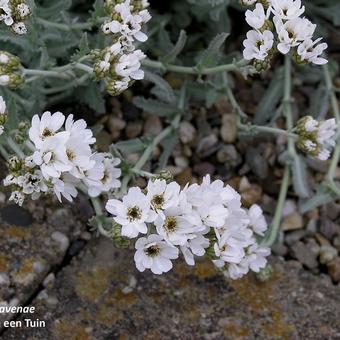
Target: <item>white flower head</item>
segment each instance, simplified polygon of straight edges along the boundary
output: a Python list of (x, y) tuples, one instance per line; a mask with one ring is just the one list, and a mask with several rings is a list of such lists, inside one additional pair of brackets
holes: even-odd
[(9, 85), (10, 81), (10, 76), (8, 75), (0, 75), (0, 86), (5, 86)]
[(317, 154), (316, 158), (322, 161), (325, 161), (330, 158), (330, 154), (331, 154), (329, 150), (325, 148), (320, 148), (320, 149)]
[(27, 33), (27, 29), (26, 25), (22, 22), (17, 22), (12, 25), (12, 28), (15, 33), (19, 35), (22, 35)]
[(87, 128), (86, 121), (82, 119), (74, 121), (73, 119), (73, 115), (69, 115), (66, 121), (65, 126), (65, 131), (69, 133), (69, 136), (65, 144), (66, 150), (66, 154), (68, 158), (69, 162), (73, 167), (70, 173), (74, 176), (78, 178), (82, 178), (86, 175), (84, 173), (95, 165), (95, 161), (91, 159), (92, 151), (90, 145), (95, 143), (96, 139), (94, 138), (91, 130)]
[(3, 64), (4, 65), (8, 63), (10, 59), (9, 56), (2, 52), (0, 52), (0, 64)]
[(146, 269), (150, 269), (153, 273), (159, 275), (163, 273), (167, 272), (171, 270), (173, 266), (171, 260), (178, 258), (179, 252), (177, 248), (169, 246), (162, 238), (160, 235), (152, 234), (147, 237), (143, 237), (138, 239), (135, 245), (136, 251), (134, 258), (137, 269), (142, 272)]
[(9, 201), (12, 201), (20, 206), (22, 206), (23, 203), (25, 198), (25, 195), (19, 191), (15, 191), (13, 192), (12, 192), (9, 198)]
[(136, 187), (129, 188), (128, 194), (123, 197), (122, 201), (116, 199), (112, 199), (107, 202), (106, 206), (106, 210), (114, 216), (113, 218), (115, 222), (122, 226), (122, 236), (125, 236), (131, 238), (137, 237), (139, 233), (147, 234), (147, 227), (146, 222), (153, 222), (155, 218), (155, 213), (151, 210), (150, 203), (146, 196), (141, 192), (140, 188)]
[(59, 201), (61, 202), (63, 197), (70, 202), (72, 202), (75, 197), (77, 196), (78, 192), (75, 185), (79, 184), (79, 179), (73, 176), (68, 173), (64, 173), (58, 178), (53, 178), (52, 181), (53, 186), (53, 190)]
[(114, 157), (108, 153), (96, 153), (91, 156), (91, 158), (95, 163), (93, 167), (85, 172), (85, 176), (83, 179), (84, 184), (87, 186), (89, 196), (96, 197), (103, 192), (107, 192), (120, 187), (121, 183), (118, 178), (121, 176), (121, 170), (117, 167), (120, 163), (120, 159)]
[(278, 33), (279, 43), (277, 46), (278, 50), (283, 54), (287, 54), (291, 48), (299, 45), (299, 44), (307, 39), (311, 39), (313, 35), (317, 25), (311, 23), (308, 19), (298, 17), (294, 19), (288, 21), (284, 23), (280, 18), (274, 17), (274, 21), (277, 32)]
[(247, 34), (247, 39), (243, 42), (244, 48), (243, 55), (246, 60), (250, 60), (254, 59), (261, 60), (265, 60), (268, 55), (269, 51), (272, 49), (274, 41), (274, 36), (272, 32), (266, 29), (263, 33), (254, 30), (250, 30)]
[(297, 49), (297, 52), (302, 61), (304, 61), (318, 65), (323, 65), (327, 63), (328, 63), (327, 59), (323, 58), (320, 57), (324, 51), (325, 50), (326, 50), (328, 46), (326, 43), (322, 43), (318, 44), (318, 42), (323, 38), (320, 38), (314, 41), (311, 39), (307, 39), (300, 44)]
[(0, 22), (3, 21), (7, 26), (11, 26), (14, 22), (11, 9), (9, 5), (9, 1), (7, 0), (3, 0), (1, 1), (0, 2)]
[(259, 29), (264, 25), (267, 18), (263, 5), (259, 3), (257, 3), (254, 10), (253, 11), (249, 10), (247, 10), (245, 14), (246, 18), (246, 22), (253, 28), (258, 30)]
[(271, 5), (271, 10), (275, 16), (279, 17), (282, 20), (291, 20), (301, 16), (304, 12), (305, 11), (305, 7), (301, 5), (301, 0), (272, 0), (270, 1)]
[(68, 132), (60, 132), (58, 136), (54, 136), (49, 138), (45, 140), (40, 149), (34, 152), (33, 156), (33, 160), (36, 165), (40, 166), (43, 175), (47, 180), (51, 177), (55, 178), (59, 178), (62, 172), (66, 172), (71, 170), (72, 166), (69, 162), (66, 152), (65, 142), (68, 138), (69, 134)]
[(206, 238), (201, 234), (196, 234), (194, 238), (188, 240), (186, 244), (184, 246), (180, 246), (180, 248), (187, 264), (191, 266), (195, 265), (195, 262), (194, 255), (198, 256), (202, 256), (206, 253), (205, 249), (209, 246), (209, 240)]
[(313, 132), (317, 130), (318, 126), (319, 125), (317, 120), (314, 119), (310, 116), (308, 116), (304, 118), (304, 125), (303, 127), (304, 131), (308, 133)]
[(154, 180), (149, 180), (147, 187), (147, 196), (150, 201), (152, 208), (157, 212), (164, 210), (177, 205), (179, 202), (179, 198), (180, 186), (176, 182), (172, 182), (167, 184), (165, 180), (158, 179)]
[(115, 67), (116, 74), (124, 78), (128, 77), (133, 79), (136, 80), (140, 80), (144, 78), (144, 71), (140, 69), (141, 65), (141, 61), (146, 57), (144, 53), (140, 50), (137, 50), (133, 52), (128, 54), (124, 54), (120, 57), (118, 62), (116, 66)]
[(30, 9), (28, 5), (24, 3), (21, 3), (17, 5), (16, 9), (21, 19), (23, 19), (29, 15), (30, 13)]
[(34, 115), (32, 119), (31, 126), (29, 130), (29, 136), (30, 140), (34, 143), (37, 148), (41, 148), (44, 141), (53, 136), (58, 132), (63, 125), (65, 120), (65, 116), (61, 112), (57, 112), (53, 114), (47, 111), (46, 113), (45, 111), (40, 119), (38, 115)]
[(255, 234), (257, 234), (261, 236), (264, 236), (264, 232), (267, 230), (268, 226), (262, 211), (261, 207), (255, 204), (250, 207), (248, 214), (250, 222), (249, 224)]
[(334, 138), (336, 134), (338, 127), (338, 126), (335, 119), (334, 118), (321, 122), (319, 125), (317, 133), (317, 142), (322, 145), (326, 147), (331, 147), (335, 146), (335, 142)]

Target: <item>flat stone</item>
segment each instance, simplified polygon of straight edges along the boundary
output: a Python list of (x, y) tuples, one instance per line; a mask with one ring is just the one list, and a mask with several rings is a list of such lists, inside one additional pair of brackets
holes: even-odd
[[(86, 227), (86, 223), (80, 222), (81, 212), (76, 204), (65, 204), (63, 209), (59, 202), (46, 198), (43, 205), (41, 201), (28, 201), (24, 208), (3, 205), (0, 211), (10, 213), (5, 219), (2, 213), (2, 222), (0, 226), (0, 305), (16, 305), (23, 306), (36, 293), (46, 276), (56, 267), (62, 263), (69, 246), (69, 242), (77, 237)], [(14, 317), (15, 315), (0, 314), (0, 332), (5, 319)]]
[[(340, 333), (339, 313), (340, 295), (339, 287), (333, 285), (328, 277), (317, 277), (306, 271), (295, 261), (285, 262), (276, 258), (272, 258), (273, 276), (269, 281), (259, 282), (254, 275), (249, 275), (241, 280), (235, 281), (227, 280), (216, 272), (211, 263), (207, 261), (199, 262), (195, 267), (191, 267), (180, 261), (176, 262), (173, 271), (158, 277), (148, 271), (141, 273), (135, 269), (132, 250), (115, 250), (109, 240), (97, 239), (88, 244), (87, 248), (47, 286), (31, 304), (36, 307), (36, 313), (29, 316), (46, 322), (46, 328), (8, 329), (4, 334), (4, 339), (80, 339), (84, 340), (103, 339), (266, 339), (336, 339)], [(29, 315), (21, 315), (18, 320), (22, 320)]]
[(303, 242), (299, 241), (299, 242), (294, 243), (291, 248), (292, 255), (300, 262), (307, 267), (313, 269), (311, 268), (315, 268), (319, 265), (316, 259), (317, 255), (310, 250)]
[(285, 218), (282, 223), (281, 227), (283, 231), (288, 231), (300, 229), (303, 227), (303, 219), (301, 215), (297, 212), (295, 212)]
[(15, 204), (9, 204), (11, 205), (4, 206), (0, 211), (0, 216), (2, 221), (9, 224), (19, 226), (28, 226), (32, 224), (33, 223), (33, 219), (31, 213), (24, 208), (19, 206)]
[(222, 125), (220, 130), (220, 134), (223, 141), (227, 143), (234, 143), (237, 137), (237, 132), (236, 115), (232, 114), (224, 114), (222, 118)]

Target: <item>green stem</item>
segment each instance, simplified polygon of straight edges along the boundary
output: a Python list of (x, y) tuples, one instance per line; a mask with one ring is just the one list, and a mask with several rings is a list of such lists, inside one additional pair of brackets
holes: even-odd
[(274, 244), (277, 238), (279, 231), (281, 221), (282, 213), (282, 212), (287, 195), (289, 183), (290, 175), (290, 169), (289, 165), (286, 165), (283, 178), (281, 185), (280, 192), (273, 220), (264, 239), (262, 240), (261, 245), (265, 246), (270, 247)]
[[(287, 130), (290, 131), (294, 128), (292, 109), (291, 105), (292, 101), (291, 94), (292, 89), (291, 68), (291, 57), (288, 53), (285, 57), (284, 72), (284, 92), (283, 105), (284, 113), (286, 118), (286, 122)], [(294, 138), (290, 137), (288, 139), (288, 153), (293, 157), (297, 156), (296, 155), (295, 142)]]
[(243, 124), (239, 123), (241, 124), (238, 124), (239, 129), (243, 130), (244, 131), (252, 133), (253, 132), (261, 133), (261, 132), (274, 134), (277, 135), (282, 135), (290, 138), (297, 139), (298, 137), (299, 136), (295, 134), (282, 129), (270, 127), (254, 125), (248, 124), (250, 125)]
[[(338, 102), (333, 84), (331, 76), (328, 65), (326, 64), (323, 69), (324, 69), (324, 76), (327, 90), (329, 95), (330, 103), (332, 110), (338, 126), (340, 125), (340, 112)], [(340, 158), (340, 146), (338, 141), (334, 150), (332, 160), (326, 176), (326, 183), (333, 192), (338, 196), (340, 196), (340, 189), (334, 179)]]
[(90, 75), (88, 72), (87, 74), (85, 74), (79, 78), (74, 79), (73, 81), (66, 84), (62, 86), (46, 89), (42, 89), (42, 91), (43, 93), (48, 95), (51, 94), (59, 93), (77, 86), (79, 86), (86, 82), (89, 79)]
[[(276, 240), (279, 232), (282, 213), (282, 211), (287, 195), (288, 188), (289, 184), (290, 174), (290, 165), (286, 165), (282, 182), (280, 192), (276, 209), (272, 223), (268, 231), (268, 234), (261, 243), (262, 245), (271, 247)], [(286, 119), (287, 131), (292, 131), (294, 127), (292, 109), (291, 104), (292, 100), (291, 95), (292, 88), (291, 69), (291, 57), (288, 53), (285, 57), (284, 70), (284, 87), (283, 108)], [(295, 157), (297, 156), (295, 145), (295, 140), (292, 136), (288, 136), (288, 152), (290, 156)]]
[(148, 178), (153, 178), (155, 175), (153, 173), (142, 170), (139, 170), (132, 168), (130, 171), (137, 175)]
[(10, 155), (2, 145), (0, 143), (0, 153), (6, 161), (10, 158)]
[(51, 70), (47, 70), (29, 69), (23, 69), (23, 75), (25, 76), (29, 75), (47, 77), (53, 77), (63, 79), (70, 79), (70, 75), (56, 71)]
[[(99, 198), (93, 198), (92, 196), (91, 201), (92, 205), (95, 211), (96, 215), (100, 217), (104, 215), (102, 209), (101, 204)], [(110, 238), (110, 234), (106, 231), (103, 225), (99, 219), (97, 221), (97, 225), (99, 233), (104, 236)]]
[(86, 72), (92, 74), (93, 72), (93, 68), (87, 65), (80, 63), (76, 63), (74, 66), (74, 68), (85, 71)]
[(328, 65), (327, 64), (323, 66), (324, 74), (325, 81), (327, 90), (328, 93), (330, 98), (330, 102), (333, 112), (335, 118), (338, 124), (340, 124), (340, 112), (337, 99), (334, 88)]
[(239, 62), (235, 63), (221, 65), (214, 67), (208, 68), (201, 70), (195, 67), (189, 67), (162, 63), (162, 62), (147, 59), (142, 62), (143, 66), (162, 70), (165, 72), (169, 71), (170, 72), (181, 73), (195, 75), (207, 75), (219, 73), (223, 72), (238, 71), (244, 66), (248, 65), (248, 62), (244, 60), (240, 60)]
[(125, 176), (122, 182), (121, 191), (124, 195), (127, 191), (127, 187), (132, 177), (133, 173), (139, 172), (141, 169), (149, 159), (156, 146), (171, 133), (176, 129), (178, 128), (180, 120), (181, 115), (177, 115), (173, 120), (170, 125), (154, 138), (152, 142), (147, 148), (144, 152), (139, 160), (131, 170), (130, 173)]

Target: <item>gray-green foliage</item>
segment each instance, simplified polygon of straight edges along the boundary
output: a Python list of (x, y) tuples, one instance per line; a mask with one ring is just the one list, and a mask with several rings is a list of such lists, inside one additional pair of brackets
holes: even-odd
[[(242, 15), (238, 1), (226, 0), (173, 0), (157, 4), (152, 10), (153, 19), (148, 25), (149, 41), (141, 46), (150, 58), (159, 60), (165, 68), (157, 70), (145, 67), (145, 86), (147, 95), (136, 95), (132, 101), (138, 108), (157, 115), (169, 122), (180, 113), (184, 119), (190, 117), (189, 106), (192, 100), (210, 108), (219, 96), (224, 95), (226, 88), (225, 79), (219, 74), (204, 77), (200, 74), (207, 68), (222, 64), (232, 63), (235, 58), (240, 60), (241, 44), (237, 36), (245, 33), (238, 19), (233, 27), (232, 16)], [(82, 2), (67, 0), (41, 0), (38, 5), (29, 0), (34, 13), (30, 21), (29, 32), (26, 36), (15, 36), (5, 28), (0, 28), (0, 40), (1, 48), (19, 56), (25, 68), (45, 69), (77, 62), (94, 48), (103, 48), (106, 44), (105, 37), (98, 28), (104, 15), (102, 0), (95, 1), (91, 9)], [(66, 101), (80, 101), (87, 105), (97, 113), (105, 113), (105, 89), (88, 76), (80, 85), (74, 80), (74, 86), (54, 93), (53, 89), (63, 89), (66, 80), (54, 78), (39, 78), (27, 84), (15, 94), (6, 89), (0, 89), (0, 94), (7, 98), (12, 116), (10, 123), (14, 126), (18, 113), (31, 116), (42, 111), (52, 105), (64, 105)], [(311, 200), (312, 192), (308, 182), (309, 166), (302, 156), (296, 154), (293, 158), (283, 156), (279, 159), (291, 166), (294, 190), (301, 202), (301, 210), (304, 211), (337, 198), (326, 185), (320, 184)], [(315, 117), (323, 118), (328, 110), (328, 93), (324, 83), (322, 69), (310, 66), (302, 66), (295, 69), (295, 80), (304, 87), (309, 99), (309, 112), (301, 112), (300, 115), (310, 114)], [(273, 69), (272, 76), (264, 80), (266, 89), (263, 97), (259, 98), (255, 118), (245, 121), (263, 125), (269, 125), (282, 114), (283, 86), (283, 70), (281, 66), (277, 66)], [(336, 0), (313, 0), (306, 2), (308, 15), (318, 22), (320, 31), (324, 33), (330, 30), (337, 33), (336, 26), (340, 26), (340, 3)], [(152, 141), (146, 138), (117, 142), (113, 148), (124, 155), (145, 150)], [(196, 74), (178, 76), (176, 86), (164, 79), (167, 64), (192, 67)], [(164, 150), (158, 165), (160, 169), (166, 165), (173, 149), (178, 140), (178, 134), (175, 130), (163, 143)], [(81, 22), (88, 25), (88, 29), (68, 29), (75, 26)], [(337, 70), (337, 63), (330, 63), (334, 75)], [(82, 72), (74, 71), (74, 79), (81, 78)], [(227, 79), (229, 86), (233, 83), (231, 77)], [(294, 113), (299, 109), (294, 102)], [(44, 25), (42, 21), (47, 21), (51, 25)]]

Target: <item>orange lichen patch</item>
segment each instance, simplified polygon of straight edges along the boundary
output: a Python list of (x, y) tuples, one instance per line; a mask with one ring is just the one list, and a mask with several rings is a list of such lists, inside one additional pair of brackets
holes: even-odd
[(15, 238), (21, 240), (25, 240), (30, 238), (31, 237), (31, 233), (29, 229), (24, 228), (15, 226), (13, 226), (6, 228), (3, 232), (5, 236), (6, 237)]
[(211, 261), (206, 260), (206, 261), (197, 263), (194, 269), (194, 272), (197, 277), (201, 279), (205, 279), (213, 277), (217, 275), (216, 269)]
[(97, 302), (104, 293), (105, 289), (107, 289), (109, 283), (110, 273), (105, 267), (96, 266), (91, 269), (91, 272), (77, 272), (75, 279), (75, 290), (77, 295), (82, 299), (91, 302)]
[(158, 330), (149, 330), (148, 333), (143, 336), (144, 340), (150, 340), (161, 339), (162, 337), (162, 336)]
[(235, 340), (239, 340), (244, 339), (244, 338), (249, 336), (249, 330), (237, 324), (230, 322), (223, 326), (223, 331), (226, 338)]
[(86, 327), (84, 325), (71, 321), (67, 320), (63, 319), (65, 320), (59, 320), (54, 323), (55, 337), (58, 340), (91, 340), (94, 338), (86, 331)]
[(0, 254), (0, 272), (7, 272), (9, 268), (9, 265), (8, 260), (6, 256), (2, 254)]
[(113, 296), (115, 300), (115, 305), (118, 306), (119, 309), (124, 310), (136, 302), (137, 297), (135, 293), (133, 292), (126, 294), (124, 294), (119, 288), (114, 294)]
[(291, 334), (294, 330), (294, 326), (285, 324), (282, 319), (282, 314), (280, 310), (275, 310), (275, 309), (270, 312), (272, 313), (271, 314), (272, 322), (266, 322), (266, 323), (262, 325), (262, 329), (266, 335), (267, 335), (273, 338), (282, 339), (287, 339), (287, 340), (291, 338)]
[(123, 314), (119, 311), (117, 311), (117, 307), (113, 305), (105, 304), (101, 304), (98, 309), (96, 313), (95, 320), (96, 321), (108, 327), (110, 327), (123, 318)]
[(20, 283), (24, 285), (30, 284), (34, 279), (35, 275), (34, 274), (34, 269), (33, 265), (36, 260), (37, 259), (30, 258), (26, 258), (28, 259), (24, 259), (19, 269), (14, 275), (14, 280), (18, 283)]
[(284, 322), (280, 305), (277, 303), (273, 303), (276, 288), (278, 283), (282, 278), (280, 274), (276, 271), (271, 280), (264, 282), (260, 282), (252, 275), (248, 275), (240, 280), (230, 281), (230, 283), (240, 297), (247, 305), (250, 309), (256, 313), (262, 313), (266, 310), (271, 317), (271, 321), (262, 325), (261, 327), (265, 334), (270, 335), (272, 338), (289, 339), (294, 327)]

